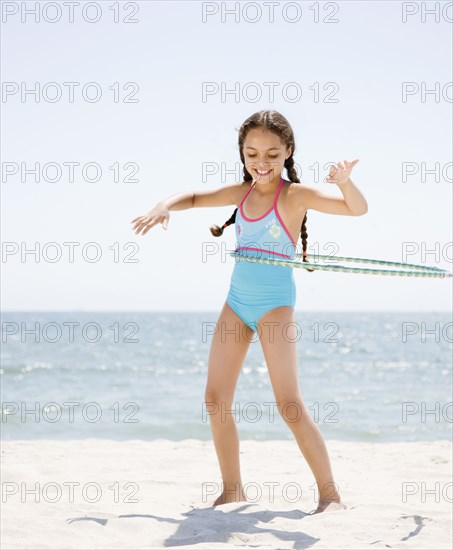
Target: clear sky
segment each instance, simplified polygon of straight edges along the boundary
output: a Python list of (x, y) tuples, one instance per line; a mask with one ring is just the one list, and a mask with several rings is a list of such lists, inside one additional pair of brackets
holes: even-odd
[[(129, 220), (150, 210), (157, 201), (182, 191), (208, 190), (241, 181), (236, 131), (247, 117), (260, 109), (276, 109), (290, 121), (296, 136), (296, 160), (303, 183), (341, 197), (339, 188), (323, 181), (329, 161), (361, 159), (350, 177), (367, 198), (369, 213), (359, 217), (333, 216), (309, 210), (307, 226), (309, 251), (417, 263), (452, 269), (452, 29), (449, 2), (275, 2), (273, 16), (263, 2), (101, 2), (74, 7), (73, 22), (66, 7), (58, 14), (41, 1), (38, 22), (22, 11), (20, 2), (2, 2), (2, 247), (2, 310), (220, 310), (227, 295), (234, 259), (219, 253), (203, 259), (204, 246), (234, 248), (234, 227), (228, 228), (220, 239), (210, 236), (209, 225), (226, 221), (235, 207), (206, 208), (172, 212), (167, 232), (158, 224), (145, 237), (134, 235)], [(452, 301), (452, 279), (427, 279), (295, 271), (297, 290), (296, 311), (395, 310), (448, 311)], [(439, 14), (423, 14), (422, 6), (439, 5)], [(40, 181), (24, 170), (33, 168), (39, 163)], [(39, 85), (37, 97), (23, 92)], [(20, 253), (39, 246), (37, 256)], [(68, 163), (78, 163), (70, 180)], [(221, 89), (235, 89), (239, 92), (222, 96)], [(71, 259), (68, 243), (78, 243)], [(71, 102), (68, 82), (76, 83)], [(102, 94), (98, 101), (89, 101), (96, 91)], [(90, 263), (97, 250), (99, 260)]]

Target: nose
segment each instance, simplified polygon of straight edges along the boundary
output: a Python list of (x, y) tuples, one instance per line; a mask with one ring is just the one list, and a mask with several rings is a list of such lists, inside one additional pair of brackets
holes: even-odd
[(261, 158), (256, 160), (255, 165), (260, 168), (265, 168), (271, 166), (270, 160), (265, 158)]

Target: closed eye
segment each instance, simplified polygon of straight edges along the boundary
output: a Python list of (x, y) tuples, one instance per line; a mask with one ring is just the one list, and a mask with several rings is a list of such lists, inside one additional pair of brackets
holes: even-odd
[[(277, 156), (269, 156), (270, 159), (274, 159), (278, 158), (278, 154)], [(257, 156), (255, 155), (248, 155), (250, 159), (251, 158), (255, 158)]]

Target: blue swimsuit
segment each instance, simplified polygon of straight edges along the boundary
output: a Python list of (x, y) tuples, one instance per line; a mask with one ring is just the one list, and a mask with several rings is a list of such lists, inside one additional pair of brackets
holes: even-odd
[[(237, 259), (233, 271), (229, 290), (226, 301), (233, 310), (252, 330), (257, 331), (257, 322), (269, 310), (282, 306), (290, 306), (294, 309), (296, 298), (296, 290), (293, 272), (293, 268), (269, 264), (264, 264)], [(277, 200), (284, 182), (281, 177), (271, 209), (258, 218), (253, 219), (246, 216), (243, 210), (243, 203), (255, 184), (253, 183), (242, 199), (236, 213), (235, 223), (237, 247), (235, 251), (243, 255), (267, 258), (294, 259), (296, 246), (277, 209)]]

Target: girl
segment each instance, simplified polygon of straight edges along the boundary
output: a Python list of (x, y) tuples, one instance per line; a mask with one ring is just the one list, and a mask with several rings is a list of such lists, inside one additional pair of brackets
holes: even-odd
[[(235, 421), (226, 411), (231, 410), (236, 383), (253, 334), (257, 331), (267, 365), (278, 410), (293, 433), (299, 447), (316, 479), (319, 492), (319, 503), (314, 513), (345, 508), (334, 480), (326, 447), (320, 431), (304, 405), (297, 377), (296, 333), (294, 314), (296, 292), (292, 267), (237, 260), (233, 270), (229, 291), (218, 320), (219, 330), (212, 336), (204, 401), (211, 406), (210, 423), (223, 482), (222, 492), (212, 505), (246, 500), (240, 474), (238, 433)], [(147, 213), (132, 220), (134, 233), (144, 235), (159, 222), (167, 229), (171, 210), (183, 210), (191, 208), (237, 205), (232, 215), (221, 227), (214, 225), (210, 229), (214, 236), (221, 236), (224, 228), (235, 222), (237, 249), (242, 255), (294, 259), (298, 233), (302, 239), (303, 261), (307, 261), (307, 209), (330, 214), (357, 216), (367, 213), (367, 201), (350, 179), (351, 172), (358, 160), (331, 165), (327, 181), (340, 187), (343, 198), (330, 196), (313, 188), (300, 184), (294, 165), (295, 141), (292, 129), (286, 118), (276, 111), (260, 111), (248, 118), (239, 129), (239, 152), (243, 168), (243, 182), (222, 187), (213, 191), (181, 193), (163, 200)], [(280, 176), (284, 167), (287, 171), (289, 182)], [(294, 406), (298, 413), (294, 421)]]

